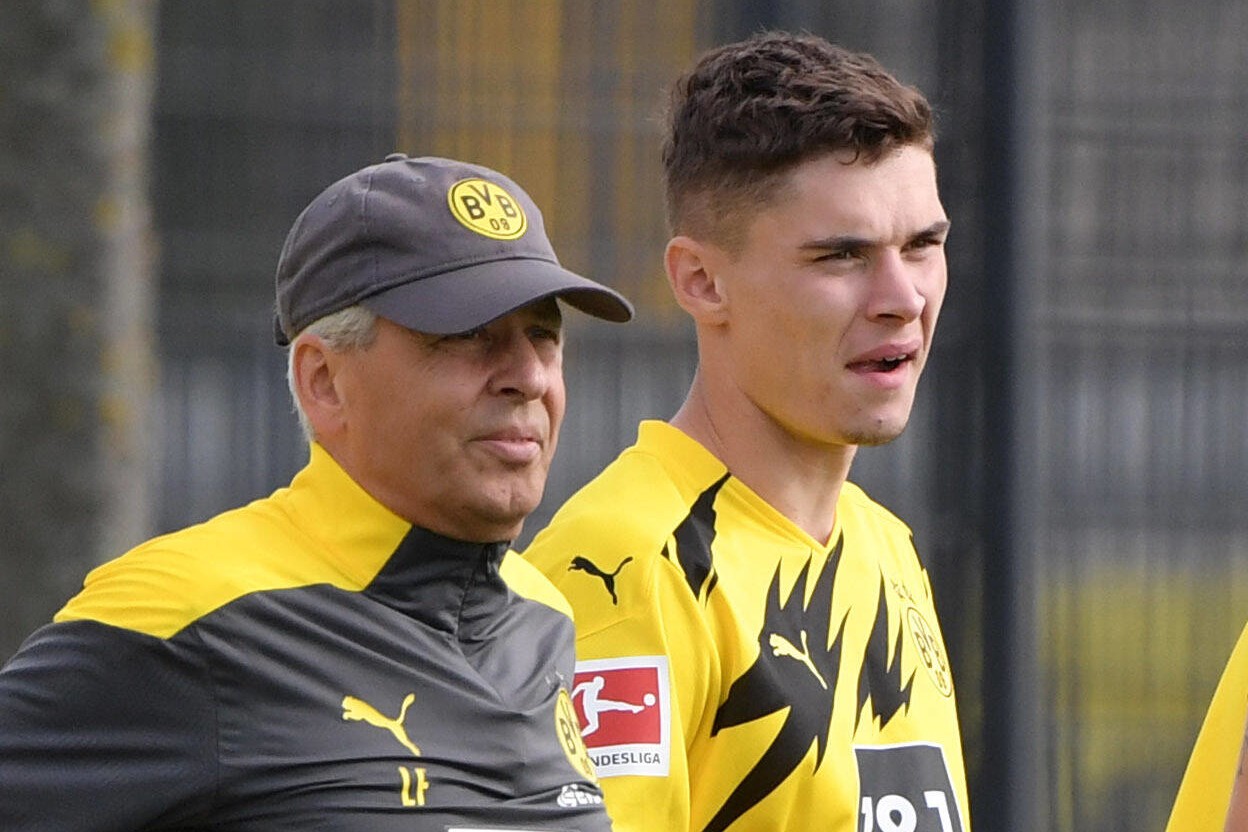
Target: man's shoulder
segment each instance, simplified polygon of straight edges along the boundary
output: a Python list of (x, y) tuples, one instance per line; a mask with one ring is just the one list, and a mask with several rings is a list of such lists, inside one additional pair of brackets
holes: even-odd
[(551, 522), (538, 533), (523, 553), (523, 558), (542, 572), (570, 602), (576, 614), (578, 630), (602, 628), (634, 615), (646, 616), (656, 591), (667, 584), (663, 576), (677, 577), (667, 553), (669, 538), (689, 510), (690, 498), (673, 478), (661, 460), (630, 448), (571, 498), (556, 513)]
[(595, 618), (615, 619), (649, 598), (655, 565), (664, 558), (665, 525), (635, 512), (596, 501), (592, 510), (559, 516), (537, 536), (523, 554), (524, 560), (546, 577), (577, 611), (578, 627), (587, 623), (586, 614), (593, 612)]
[(557, 511), (549, 524), (541, 530), (524, 553), (525, 557), (547, 572), (546, 560), (560, 558), (570, 549), (587, 548), (594, 551), (607, 551), (646, 545), (664, 539), (674, 521), (685, 508), (681, 493), (661, 459), (630, 447), (588, 483), (569, 498)]
[(250, 592), (292, 582), (292, 576), (279, 577), (279, 563), (299, 560), (290, 557), (292, 548), (299, 548), (292, 527), (277, 518), (264, 500), (220, 514), (203, 522), (145, 541), (122, 555), (93, 569), (85, 578), (83, 588), (54, 616), (56, 621), (91, 620), (162, 638), (170, 637), (204, 615)]
[(898, 535), (909, 539), (912, 533), (910, 526), (888, 508), (871, 497), (863, 489), (852, 482), (847, 481), (843, 484), (837, 511), (846, 523), (873, 525), (888, 535)]

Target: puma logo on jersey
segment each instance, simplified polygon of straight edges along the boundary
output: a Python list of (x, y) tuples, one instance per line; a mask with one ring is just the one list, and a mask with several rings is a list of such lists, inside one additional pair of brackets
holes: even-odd
[(387, 717), (370, 704), (356, 697), (347, 696), (342, 700), (343, 720), (350, 721), (360, 721), (381, 729), (389, 731), (395, 739), (416, 756), (421, 756), (421, 751), (409, 738), (403, 724), (407, 710), (415, 700), (415, 693), (409, 693), (403, 700), (398, 716), (394, 718)]
[(798, 661), (805, 665), (820, 683), (824, 690), (828, 690), (828, 684), (813, 662), (809, 651), (807, 631), (803, 628), (800, 632), (800, 639), (802, 646), (800, 651), (786, 637), (773, 633), (769, 635), (769, 644), (772, 649), (773, 655), (780, 657), (787, 657)]
[(632, 556), (624, 558), (617, 566), (614, 571), (607, 573), (587, 558), (580, 556), (572, 558), (568, 571), (581, 571), (599, 578), (602, 580), (612, 599), (613, 605), (618, 605), (618, 599), (615, 588), (615, 579), (624, 566), (633, 560)]

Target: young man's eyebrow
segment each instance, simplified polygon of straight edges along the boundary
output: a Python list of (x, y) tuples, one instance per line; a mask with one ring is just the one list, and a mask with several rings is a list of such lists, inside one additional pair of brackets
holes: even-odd
[[(852, 250), (877, 244), (877, 240), (858, 235), (848, 234), (810, 240), (800, 245), (802, 250)], [(940, 220), (910, 235), (909, 240), (942, 236), (948, 232), (951, 224), (949, 220)]]
[(804, 250), (850, 250), (870, 246), (874, 241), (868, 238), (855, 235), (839, 235), (836, 236), (811, 240), (801, 244), (800, 248)]
[(912, 238), (915, 239), (926, 237), (937, 237), (946, 234), (951, 226), (951, 222), (946, 219), (936, 222), (914, 234)]

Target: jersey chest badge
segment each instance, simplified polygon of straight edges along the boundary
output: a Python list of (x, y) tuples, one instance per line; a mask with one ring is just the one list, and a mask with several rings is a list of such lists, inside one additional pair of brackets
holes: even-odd
[(936, 631), (919, 609), (919, 600), (897, 579), (889, 579), (894, 593), (905, 605), (904, 621), (919, 659), (936, 689), (946, 698), (953, 695), (953, 684), (948, 660)]
[(948, 660), (936, 632), (916, 607), (910, 607), (906, 614), (907, 625), (920, 660), (937, 690), (945, 697), (950, 697), (953, 693), (952, 679)]

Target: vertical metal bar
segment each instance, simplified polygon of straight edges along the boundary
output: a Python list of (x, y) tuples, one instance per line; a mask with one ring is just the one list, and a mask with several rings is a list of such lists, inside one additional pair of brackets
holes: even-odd
[(1032, 0), (987, 0), (984, 5), (984, 241), (985, 285), (982, 320), (985, 350), (981, 359), (985, 397), (983, 531), (986, 553), (984, 564), (984, 658), (983, 700), (985, 761), (978, 786), (975, 825), (980, 829), (1038, 830), (1041, 743), (1034, 642), (1036, 571), (1030, 549), (1036, 490), (1033, 435), (1028, 413), (1035, 413), (1036, 333), (1028, 318), (1035, 307), (1027, 297), (1043, 270), (1042, 251), (1045, 207), (1038, 167), (1043, 154), (1042, 76), (1038, 65), (1044, 44), (1042, 30), (1043, 7)]

